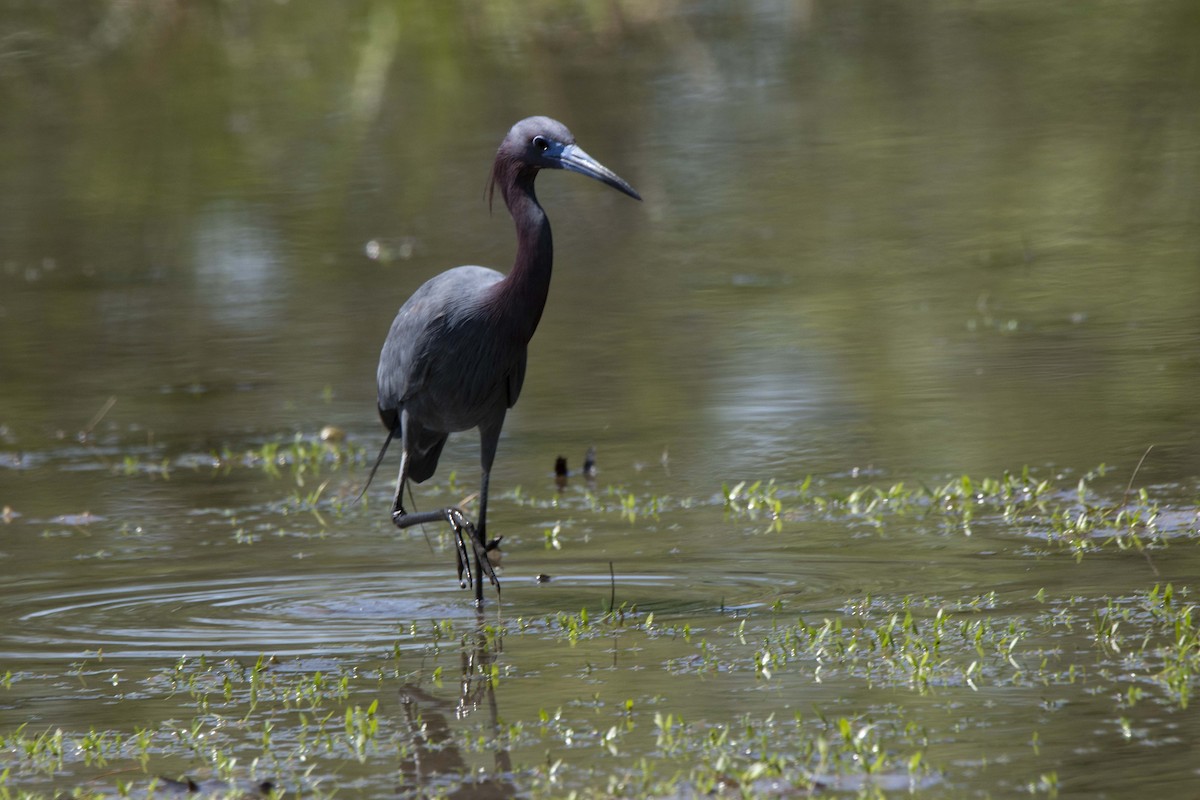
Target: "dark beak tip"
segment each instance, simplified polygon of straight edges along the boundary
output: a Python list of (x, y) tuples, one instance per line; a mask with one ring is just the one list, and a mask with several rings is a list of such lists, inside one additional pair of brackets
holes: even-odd
[(615, 180), (605, 182), (622, 193), (640, 202), (644, 201), (639, 192), (622, 179), (614, 175)]

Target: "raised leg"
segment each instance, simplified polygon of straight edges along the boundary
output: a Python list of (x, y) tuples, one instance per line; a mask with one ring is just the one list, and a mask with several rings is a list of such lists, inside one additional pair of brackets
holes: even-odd
[[(402, 453), (392, 512), (392, 522), (401, 529), (429, 522), (445, 521), (451, 526), (455, 534), (457, 572), (460, 585), (464, 588), (469, 584), (474, 586), (477, 606), (482, 607), (483, 576), (487, 576), (488, 580), (500, 591), (500, 584), (487, 556), (487, 550), (496, 548), (499, 540), (487, 545), (482, 534), (460, 508), (448, 507), (432, 511), (409, 513), (403, 507), (403, 492), (407, 483), (408, 454), (406, 448)], [(481, 522), (486, 514), (486, 476), (485, 472), (481, 504)], [(475, 562), (474, 572), (471, 566), (472, 554)]]

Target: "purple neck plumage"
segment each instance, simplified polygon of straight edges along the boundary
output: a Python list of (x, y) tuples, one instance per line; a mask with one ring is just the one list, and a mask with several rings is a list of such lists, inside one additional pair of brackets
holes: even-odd
[(493, 287), (491, 305), (497, 316), (520, 342), (527, 343), (532, 337), (542, 314), (548, 295), (553, 259), (552, 235), (548, 218), (538, 202), (534, 190), (534, 180), (538, 170), (521, 163), (497, 160), (488, 196), (498, 186), (515, 224), (518, 242), (515, 262), (507, 276)]

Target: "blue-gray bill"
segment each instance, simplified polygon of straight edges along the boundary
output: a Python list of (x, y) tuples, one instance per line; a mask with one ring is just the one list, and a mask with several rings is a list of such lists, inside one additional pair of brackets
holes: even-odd
[(563, 147), (559, 159), (563, 168), (598, 180), (640, 201), (641, 197), (633, 187), (615, 173), (597, 161), (576, 145), (572, 144)]

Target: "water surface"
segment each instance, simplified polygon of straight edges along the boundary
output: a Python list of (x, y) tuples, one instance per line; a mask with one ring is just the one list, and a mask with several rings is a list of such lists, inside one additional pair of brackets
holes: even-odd
[[(250, 6), (111, 3), (87, 11), (9, 3), (0, 8), (0, 501), (0, 676), (0, 731), (133, 732), (208, 713), (176, 676), (194, 670), (220, 695), (221, 671), (274, 655), (284, 676), (354, 675), (344, 705), (379, 703), (385, 734), (414, 748), (404, 714), (416, 704), (443, 718), (445, 745), (522, 722), (502, 755), (463, 752), (429, 772), (403, 767), (408, 791), (454, 791), (483, 769), (499, 794), (600, 790), (643, 758), (698, 763), (699, 741), (671, 747), (655, 730), (654, 713), (680, 714), (696, 737), (752, 719), (773, 752), (794, 756), (826, 717), (855, 719), (891, 758), (879, 782), (865, 786), (852, 768), (814, 771), (831, 791), (916, 791), (955, 797), (1037, 792), (1084, 797), (1182, 793), (1195, 787), (1194, 722), (1159, 681), (1167, 662), (1098, 645), (1110, 602), (1133, 611), (1125, 627), (1149, 636), (1148, 593), (1169, 581), (1184, 599), (1194, 578), (1200, 415), (1200, 105), (1199, 17), (1189, 1), (1091, 5), (771, 2), (648, 7), (638, 3), (415, 8), (383, 2)], [(352, 505), (383, 432), (374, 414), (374, 363), (396, 307), (427, 278), (460, 262), (508, 268), (514, 250), (510, 219), (482, 196), (493, 151), (511, 123), (535, 112), (563, 119), (586, 149), (642, 192), (642, 205), (572, 174), (543, 174), (537, 188), (555, 228), (556, 272), (519, 405), (509, 415), (493, 480), (492, 528), (505, 535), (503, 618), (515, 625), (501, 649), (477, 630), (443, 530), (395, 532), (387, 521), (392, 460), (362, 505)], [(1066, 508), (1078, 480), (1103, 463), (1088, 501), (1121, 509), (1159, 503), (1152, 555), (1125, 541), (1082, 556), (1057, 542), (1051, 524), (989, 512), (973, 526), (923, 513), (820, 513), (797, 487), (811, 474), (817, 496), (1032, 470)], [(801, 657), (761, 674), (774, 630), (830, 618), (883, 626), (908, 598), (931, 620), (939, 610), (1023, 630), (1015, 673), (998, 651), (955, 650), (933, 686), (855, 662)], [(293, 762), (256, 770), (299, 791), (372, 795), (394, 784), (393, 758), (328, 752), (307, 779)], [(477, 438), (453, 438), (436, 481), (416, 494), (422, 509), (470, 494), (477, 479)], [(613, 598), (638, 607), (629, 630), (566, 642), (555, 615), (602, 611)], [(114, 785), (70, 758), (55, 775), (29, 767), (6, 778), (15, 791)], [(725, 506), (724, 488), (775, 480), (786, 511), (781, 524)], [(144, 774), (217, 776), (212, 757), (186, 756), (179, 734)], [(297, 438), (310, 454), (324, 425), (343, 428), (349, 444), (297, 471), (287, 451)], [(556, 491), (551, 466), (560, 454), (576, 469), (594, 445), (600, 476)], [(264, 719), (238, 687), (217, 719)], [(250, 777), (248, 744), (228, 733), (237, 778)], [(299, 722), (278, 712), (279, 751), (301, 740)], [(601, 737), (634, 706), (633, 728), (609, 751)], [(496, 665), (499, 682), (474, 695), (479, 665)], [(547, 751), (574, 770), (562, 780), (549, 774)], [(261, 454), (278, 444), (285, 463), (266, 470)], [(916, 749), (930, 771), (906, 771)]]

